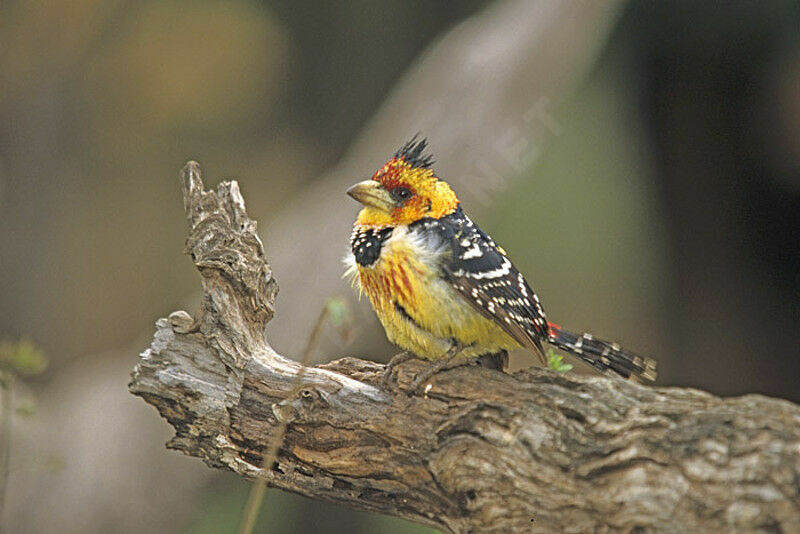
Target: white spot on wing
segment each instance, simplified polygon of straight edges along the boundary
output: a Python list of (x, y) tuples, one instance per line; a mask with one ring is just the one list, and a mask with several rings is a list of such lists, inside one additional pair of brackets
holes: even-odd
[(462, 254), (462, 259), (468, 259), (480, 257), (484, 254), (477, 243), (475, 243)]
[(489, 271), (484, 271), (476, 273), (470, 273), (469, 276), (475, 279), (488, 279), (499, 278), (508, 275), (510, 271), (511, 267), (510, 261), (504, 257), (503, 262), (499, 268)]

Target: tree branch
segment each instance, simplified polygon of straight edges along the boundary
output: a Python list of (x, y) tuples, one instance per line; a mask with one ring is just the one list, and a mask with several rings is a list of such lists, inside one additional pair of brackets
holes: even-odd
[[(383, 365), (347, 358), (304, 370), (301, 392), (290, 395), (299, 364), (276, 353), (268, 344), (263, 329), (272, 316), (277, 286), (236, 182), (222, 182), (215, 192), (203, 190), (198, 164), (190, 162), (180, 174), (190, 229), (186, 247), (202, 276), (204, 296), (198, 317), (179, 311), (157, 321), (153, 344), (140, 355), (129, 390), (157, 408), (177, 432), (166, 446), (247, 477), (262, 476), (262, 456), (280, 419), (289, 426), (276, 463), (265, 475), (270, 485), (312, 497), (397, 516), (452, 532), (568, 531), (630, 531), (641, 528), (667, 532), (764, 530), (789, 532), (800, 530), (800, 406), (756, 395), (724, 400), (694, 389), (646, 387), (614, 378), (567, 375), (534, 368), (511, 375), (476, 367), (455, 369), (433, 377), (427, 397), (408, 397), (403, 391), (379, 388)], [(398, 387), (406, 387), (424, 364), (415, 360), (399, 366)]]

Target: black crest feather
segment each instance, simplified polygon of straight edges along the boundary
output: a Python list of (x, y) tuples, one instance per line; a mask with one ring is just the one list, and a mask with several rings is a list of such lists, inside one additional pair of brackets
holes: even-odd
[(403, 159), (409, 163), (413, 168), (431, 168), (434, 162), (433, 155), (426, 151), (428, 147), (428, 143), (427, 138), (418, 139), (419, 133), (403, 145), (396, 153), (394, 157)]

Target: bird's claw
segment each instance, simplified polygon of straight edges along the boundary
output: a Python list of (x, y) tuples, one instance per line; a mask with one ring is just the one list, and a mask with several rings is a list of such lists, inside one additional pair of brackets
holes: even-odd
[(416, 357), (411, 352), (403, 352), (394, 356), (386, 365), (381, 377), (381, 381), (380, 382), (382, 389), (390, 389), (391, 385), (391, 377), (396, 367), (405, 362)]

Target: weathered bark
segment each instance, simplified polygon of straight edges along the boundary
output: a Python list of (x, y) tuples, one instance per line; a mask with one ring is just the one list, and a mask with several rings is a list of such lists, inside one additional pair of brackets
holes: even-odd
[(301, 392), (290, 396), (299, 364), (274, 353), (264, 336), (264, 325), (271, 319), (277, 287), (236, 183), (226, 181), (214, 192), (204, 191), (197, 164), (189, 163), (181, 175), (190, 230), (187, 247), (203, 278), (204, 300), (197, 318), (180, 311), (157, 321), (155, 338), (135, 368), (129, 390), (156, 407), (177, 431), (167, 446), (247, 477), (262, 476), (262, 455), (280, 418), (290, 422), (277, 461), (265, 475), (270, 485), (309, 496), (390, 514), (454, 532), (485, 531), (626, 531), (693, 532), (758, 530), (800, 532), (800, 406), (756, 395), (725, 400), (693, 389), (647, 387), (612, 378), (578, 376), (534, 368), (511, 375), (480, 368), (461, 368), (433, 376), (426, 396), (409, 397), (402, 390), (424, 364), (415, 360), (399, 366), (399, 389), (385, 390), (378, 385), (383, 365), (349, 358), (304, 370)]

